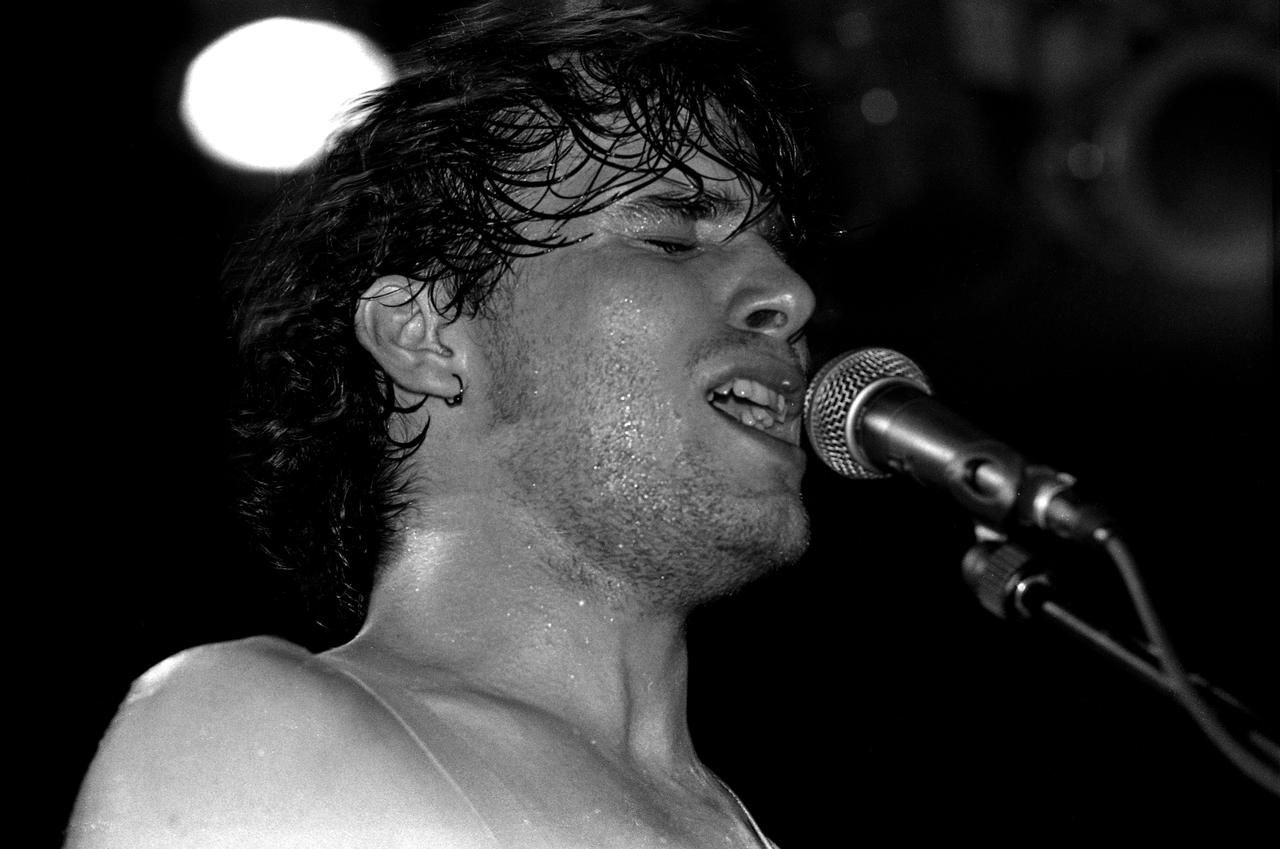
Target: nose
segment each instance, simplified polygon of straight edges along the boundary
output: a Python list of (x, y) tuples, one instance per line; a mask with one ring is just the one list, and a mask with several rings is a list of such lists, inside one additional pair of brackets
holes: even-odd
[(786, 341), (797, 335), (811, 317), (815, 308), (815, 296), (809, 284), (788, 265), (763, 239), (749, 249), (748, 260), (729, 298), (728, 321), (736, 328), (769, 335)]

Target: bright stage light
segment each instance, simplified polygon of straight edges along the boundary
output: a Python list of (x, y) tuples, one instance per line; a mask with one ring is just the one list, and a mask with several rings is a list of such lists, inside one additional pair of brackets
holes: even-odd
[(887, 89), (877, 87), (869, 90), (863, 95), (860, 101), (860, 109), (866, 121), (874, 125), (883, 126), (891, 123), (897, 118), (899, 111), (899, 103), (893, 92)]
[(233, 30), (212, 43), (189, 65), (181, 101), (181, 116), (194, 140), (207, 154), (227, 164), (253, 170), (290, 171), (305, 165), (320, 153), (332, 132), (343, 124), (344, 113), (354, 98), (391, 80), (394, 68), (387, 56), (357, 32), (329, 23), (289, 18), (269, 18)]

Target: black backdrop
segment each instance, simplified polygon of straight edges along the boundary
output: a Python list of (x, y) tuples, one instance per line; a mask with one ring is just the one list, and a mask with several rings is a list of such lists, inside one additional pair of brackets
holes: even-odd
[[(1268, 3), (772, 2), (711, 4), (723, 21), (743, 24), (810, 82), (815, 104), (805, 120), (821, 179), (814, 203), (821, 218), (847, 231), (799, 258), (824, 300), (812, 336), (819, 360), (860, 345), (895, 346), (920, 362), (945, 400), (1035, 457), (1075, 473), (1122, 516), (1157, 603), (1189, 664), (1275, 721), (1277, 649), (1271, 384), (1274, 83), (1257, 87), (1230, 59), (1275, 49), (1275, 12)], [(202, 160), (174, 118), (183, 65), (217, 32), (266, 12), (337, 18), (361, 27), (392, 51), (413, 42), (430, 23), (431, 4), (185, 0), (117, 24), (85, 54), (57, 56), (69, 78), (54, 94), (60, 141), (37, 221), (59, 247), (41, 250), (44, 268), (74, 271), (35, 289), (37, 306), (15, 322), (30, 334), (16, 416), (33, 425), (35, 481), (19, 530), (39, 539), (16, 592), (25, 627), (21, 656), (36, 659), (15, 700), (32, 708), (17, 749), (30, 763), (21, 820), (31, 845), (57, 845), (80, 777), (129, 680), (172, 651), (197, 643), (295, 626), (238, 548), (220, 496), (225, 365), (216, 275), (232, 238), (265, 206), (276, 181), (243, 176)], [(902, 481), (846, 483), (814, 462), (806, 485), (816, 539), (804, 562), (694, 617), (692, 723), (703, 757), (734, 786), (781, 846), (1274, 846), (1280, 803), (1237, 774), (1174, 706), (1076, 645), (987, 615), (959, 579), (971, 528), (952, 507)], [(1117, 124), (1146, 146), (1112, 180), (1089, 177), (1090, 141)], [(895, 92), (900, 114), (888, 125), (864, 120), (859, 98), (875, 86)], [(1077, 565), (1097, 598), (1119, 591), (1098, 563)], [(1227, 255), (1224, 235), (1263, 227), (1263, 246)]]

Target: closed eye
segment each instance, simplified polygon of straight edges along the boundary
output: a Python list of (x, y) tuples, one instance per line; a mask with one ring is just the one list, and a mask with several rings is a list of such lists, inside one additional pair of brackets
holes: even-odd
[(659, 239), (642, 239), (643, 243), (656, 247), (664, 253), (670, 255), (676, 255), (695, 252), (699, 247), (698, 243)]

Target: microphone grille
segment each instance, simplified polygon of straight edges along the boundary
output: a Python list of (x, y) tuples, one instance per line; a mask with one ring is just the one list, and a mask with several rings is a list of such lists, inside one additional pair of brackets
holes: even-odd
[(924, 372), (910, 359), (894, 350), (883, 348), (865, 348), (847, 352), (833, 359), (823, 366), (809, 384), (804, 403), (805, 428), (811, 445), (824, 464), (843, 476), (856, 479), (880, 478), (887, 475), (857, 460), (852, 454), (848, 429), (848, 419), (860, 394), (869, 387), (887, 379), (905, 380), (916, 384), (927, 393), (932, 392)]

